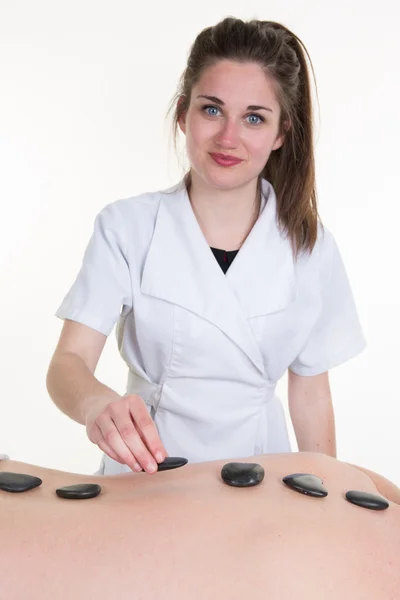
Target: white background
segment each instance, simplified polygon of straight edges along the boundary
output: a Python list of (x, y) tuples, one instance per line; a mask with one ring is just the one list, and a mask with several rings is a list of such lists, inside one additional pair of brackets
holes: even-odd
[[(45, 375), (63, 323), (53, 316), (79, 270), (96, 214), (110, 201), (168, 187), (179, 181), (188, 163), (176, 161), (165, 115), (194, 38), (201, 30), (227, 16), (279, 21), (297, 34), (307, 46), (316, 72), (320, 107), (315, 106), (317, 178), (320, 211), (324, 224), (334, 233), (347, 268), (368, 346), (362, 354), (330, 373), (336, 419), (338, 458), (378, 471), (400, 484), (400, 461), (398, 365), (400, 356), (399, 227), (399, 55), (397, 2), (337, 2), (273, 0), (266, 2), (204, 1), (197, 3), (112, 1), (1, 0), (0, 5), (0, 292), (0, 450), (17, 460), (80, 473), (93, 473), (98, 467), (102, 452), (87, 439), (85, 429), (59, 411), (46, 392)], [(125, 392), (126, 368), (118, 353), (114, 332), (107, 342), (95, 376), (121, 394)], [(278, 390), (287, 411), (286, 379), (279, 381)], [(289, 420), (293, 449), (297, 447)]]

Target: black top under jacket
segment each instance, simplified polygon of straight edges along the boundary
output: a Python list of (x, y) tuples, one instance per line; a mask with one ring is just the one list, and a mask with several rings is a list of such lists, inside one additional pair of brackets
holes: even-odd
[(211, 247), (211, 249), (217, 261), (225, 274), (233, 261), (239, 250), (230, 251), (226, 251), (221, 249), (218, 249)]

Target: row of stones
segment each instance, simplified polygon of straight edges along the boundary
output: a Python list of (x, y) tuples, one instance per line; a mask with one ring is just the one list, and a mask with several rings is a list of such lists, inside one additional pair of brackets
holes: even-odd
[[(261, 465), (254, 463), (229, 463), (222, 468), (221, 476), (225, 483), (232, 486), (239, 487), (247, 487), (257, 485), (263, 481), (265, 475), (265, 471)], [(325, 498), (328, 494), (327, 490), (323, 485), (323, 481), (318, 477), (314, 475), (305, 473), (293, 473), (282, 478), (282, 482), (292, 489), (300, 493), (314, 497)], [(353, 490), (346, 491), (345, 498), (351, 503), (366, 508), (374, 510), (384, 510), (388, 508), (389, 504), (386, 499), (372, 493)]]
[[(265, 474), (263, 467), (256, 463), (242, 463), (233, 462), (225, 464), (221, 471), (221, 478), (228, 485), (235, 487), (251, 487), (259, 484), (263, 481)], [(305, 473), (296, 473), (283, 477), (282, 482), (295, 491), (309, 496), (322, 498), (327, 496), (328, 492), (320, 478), (314, 475)], [(27, 474), (4, 472), (0, 474), (0, 490), (8, 492), (24, 492), (42, 485), (42, 479)], [(346, 491), (345, 497), (350, 503), (373, 510), (386, 510), (390, 504), (383, 498), (371, 493), (354, 490)], [(97, 484), (85, 484), (67, 486), (56, 489), (57, 496), (67, 499), (87, 499), (97, 497), (101, 492), (101, 486)], [(188, 459), (177, 457), (168, 457), (158, 465), (158, 472), (177, 468), (187, 464)]]
[[(26, 474), (7, 472), (0, 472), (0, 490), (13, 493), (19, 493), (28, 491), (41, 485), (42, 481), (40, 478)], [(67, 499), (88, 499), (93, 498), (99, 495), (101, 491), (101, 486), (94, 484), (88, 484), (87, 483), (61, 487), (56, 489), (57, 496)], [(185, 465), (189, 462), (186, 458), (176, 457), (167, 457), (163, 462), (158, 464), (158, 471), (164, 471), (174, 469)]]

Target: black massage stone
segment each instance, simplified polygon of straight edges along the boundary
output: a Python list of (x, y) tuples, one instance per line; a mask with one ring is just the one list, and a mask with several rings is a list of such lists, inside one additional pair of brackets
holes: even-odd
[(321, 479), (311, 474), (299, 473), (289, 475), (285, 476), (282, 480), (286, 485), (298, 492), (315, 497), (325, 497), (328, 495), (328, 491), (326, 489), (322, 484), (323, 483)]
[(221, 471), (221, 477), (226, 484), (236, 487), (251, 487), (260, 484), (264, 478), (265, 472), (262, 466), (256, 463), (246, 463), (232, 462), (224, 465)]
[(179, 457), (166, 457), (164, 461), (158, 464), (158, 471), (164, 471), (181, 467), (187, 464), (188, 463), (188, 459)]
[(0, 489), (9, 492), (17, 493), (24, 492), (37, 487), (42, 484), (42, 480), (40, 478), (36, 477), (26, 474), (7, 472), (0, 472)]
[(94, 484), (74, 484), (76, 485), (67, 486), (60, 488), (56, 489), (56, 493), (59, 497), (67, 499), (88, 499), (93, 498), (99, 495), (101, 491), (100, 485)]
[(351, 503), (364, 508), (375, 510), (384, 510), (389, 507), (389, 503), (383, 498), (372, 493), (353, 490), (347, 492), (345, 496), (347, 500)]

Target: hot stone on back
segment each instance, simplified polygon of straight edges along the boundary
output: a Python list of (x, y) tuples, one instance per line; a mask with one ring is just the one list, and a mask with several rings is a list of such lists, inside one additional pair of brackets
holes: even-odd
[(100, 485), (96, 484), (74, 484), (76, 485), (67, 486), (60, 488), (56, 489), (56, 494), (60, 497), (66, 499), (88, 499), (93, 498), (99, 495), (101, 491)]
[(0, 472), (0, 489), (7, 492), (18, 493), (27, 491), (37, 487), (41, 485), (42, 481), (40, 478), (27, 474), (8, 472)]
[(328, 495), (328, 491), (326, 489), (322, 484), (322, 480), (314, 475), (311, 474), (299, 473), (289, 475), (285, 476), (282, 480), (286, 485), (298, 492), (315, 497), (325, 497)]
[(188, 463), (188, 459), (180, 457), (166, 457), (163, 462), (159, 463), (158, 466), (158, 471), (162, 471), (174, 469), (181, 467), (187, 464)]
[(388, 508), (389, 504), (387, 500), (377, 495), (367, 492), (358, 491), (354, 490), (350, 490), (344, 495), (349, 502), (361, 507), (374, 510), (384, 510)]
[(224, 465), (221, 471), (221, 477), (226, 484), (236, 487), (249, 487), (257, 485), (264, 479), (265, 472), (262, 466), (256, 463), (248, 463), (232, 462)]

